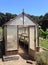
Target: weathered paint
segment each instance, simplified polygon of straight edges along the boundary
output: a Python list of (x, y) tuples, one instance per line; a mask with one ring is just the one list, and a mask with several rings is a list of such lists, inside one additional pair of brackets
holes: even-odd
[(35, 50), (35, 49), (34, 45), (35, 47), (34, 40), (34, 27), (30, 27), (30, 35), (29, 33), (30, 37), (30, 49)]

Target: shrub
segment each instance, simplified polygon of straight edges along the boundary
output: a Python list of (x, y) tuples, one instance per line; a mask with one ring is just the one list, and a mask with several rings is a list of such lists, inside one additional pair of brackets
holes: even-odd
[(46, 31), (46, 37), (48, 40), (48, 28)]
[(46, 37), (48, 40), (48, 35)]
[(43, 31), (42, 29), (39, 29), (39, 36), (44, 38), (48, 38), (48, 29), (45, 30), (47, 31)]
[(36, 55), (36, 59), (35, 57), (36, 61), (36, 65), (48, 65), (48, 51), (43, 51), (45, 52), (38, 52)]
[(45, 38), (46, 38), (46, 34), (45, 31), (44, 31), (41, 29), (39, 29), (39, 36)]

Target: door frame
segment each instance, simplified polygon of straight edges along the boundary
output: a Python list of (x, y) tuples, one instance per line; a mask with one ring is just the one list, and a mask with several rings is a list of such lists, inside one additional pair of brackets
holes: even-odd
[[(22, 25), (17, 25), (17, 38), (18, 48), (18, 52), (19, 50), (19, 41), (18, 32), (19, 32), (18, 29), (19, 30), (18, 27), (19, 26), (24, 26)], [(29, 26), (27, 26), (28, 30), (28, 40), (29, 38)], [(29, 42), (28, 45), (28, 53), (26, 54), (29, 54)]]
[[(7, 25), (4, 26), (6, 27), (5, 32), (6, 33), (5, 36), (6, 36), (5, 43), (5, 55), (14, 55), (18, 53), (18, 43), (17, 44), (17, 50), (11, 50), (7, 51)], [(8, 25), (10, 26), (14, 26), (14, 25)], [(15, 25), (15, 27), (16, 26), (18, 25)], [(18, 42), (18, 40), (16, 41)], [(17, 32), (18, 34), (18, 31)]]

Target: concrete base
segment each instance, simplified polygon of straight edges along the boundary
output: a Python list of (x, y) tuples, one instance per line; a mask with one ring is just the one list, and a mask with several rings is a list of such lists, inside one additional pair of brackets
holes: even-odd
[(19, 55), (12, 55), (8, 56), (3, 56), (3, 61), (7, 61), (14, 60), (18, 60), (19, 59)]
[(12, 55), (16, 55), (18, 52), (18, 50), (14, 50), (10, 51), (6, 51), (5, 55), (7, 56)]

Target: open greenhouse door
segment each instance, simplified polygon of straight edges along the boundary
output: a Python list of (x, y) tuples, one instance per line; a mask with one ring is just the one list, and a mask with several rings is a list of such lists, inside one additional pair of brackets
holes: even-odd
[(29, 33), (30, 37), (30, 42), (29, 49), (30, 47), (29, 52), (29, 56), (30, 54), (33, 58), (35, 55), (35, 51), (36, 41), (36, 37), (35, 33), (36, 35), (35, 28), (33, 25), (32, 28), (31, 26), (29, 32), (30, 30), (30, 35)]
[[(29, 50), (29, 30), (28, 26), (18, 26), (18, 34), (19, 46), (19, 53), (23, 53), (23, 54), (26, 53), (28, 54)], [(22, 51), (23, 52), (21, 52), (21, 51)]]
[(18, 48), (17, 41), (17, 26), (11, 25), (13, 26), (7, 26), (7, 38), (6, 51), (6, 55), (11, 55), (14, 54), (12, 55), (16, 54), (18, 49), (16, 48)]

